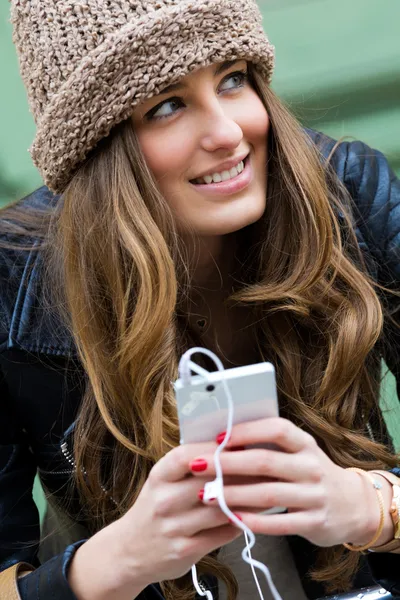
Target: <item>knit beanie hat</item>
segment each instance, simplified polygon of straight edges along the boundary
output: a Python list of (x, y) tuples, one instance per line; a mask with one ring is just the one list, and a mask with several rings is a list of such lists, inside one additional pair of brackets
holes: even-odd
[(11, 21), (13, 25), (13, 38), (18, 53), (21, 73), (37, 128), (35, 139), (29, 151), (47, 186), (56, 193), (61, 193), (79, 166), (100, 140), (109, 134), (114, 126), (128, 118), (137, 104), (158, 94), (167, 86), (195, 70), (213, 63), (241, 59), (250, 60), (269, 82), (272, 75), (274, 63), (274, 49), (263, 32), (260, 13), (255, 0), (11, 0)]

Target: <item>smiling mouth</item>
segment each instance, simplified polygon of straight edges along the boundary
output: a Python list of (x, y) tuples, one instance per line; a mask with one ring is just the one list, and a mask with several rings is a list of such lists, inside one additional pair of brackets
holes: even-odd
[(250, 154), (244, 159), (229, 171), (224, 171), (220, 173), (215, 173), (211, 175), (207, 175), (203, 177), (190, 180), (190, 183), (194, 185), (209, 185), (211, 184), (216, 185), (230, 181), (234, 180), (239, 177), (246, 167)]

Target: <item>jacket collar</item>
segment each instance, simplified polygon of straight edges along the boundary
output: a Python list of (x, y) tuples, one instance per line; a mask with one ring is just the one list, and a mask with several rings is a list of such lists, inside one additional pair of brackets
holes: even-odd
[(35, 353), (43, 353), (58, 356), (77, 356), (77, 351), (72, 336), (61, 322), (59, 317), (44, 305), (40, 287), (42, 261), (40, 253), (34, 249), (30, 253), (24, 269), (11, 319), (7, 347), (12, 348), (19, 348)]
[[(44, 303), (42, 284), (43, 262), (42, 253), (35, 249), (39, 243), (35, 243), (34, 248), (25, 255), (18, 268), (10, 274), (10, 286), (14, 277), (18, 286), (14, 304), (9, 313), (10, 321), (7, 343), (7, 349), (21, 349), (35, 353), (43, 353), (56, 356), (78, 356), (77, 350), (73, 338), (55, 311), (51, 311), (50, 307)], [(38, 204), (43, 205), (56, 202), (58, 198), (52, 194), (47, 188), (41, 187), (23, 201), (31, 205)]]

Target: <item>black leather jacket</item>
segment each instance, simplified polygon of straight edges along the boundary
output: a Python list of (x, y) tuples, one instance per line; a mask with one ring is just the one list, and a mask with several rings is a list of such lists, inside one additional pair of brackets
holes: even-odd
[[(0, 516), (0, 571), (20, 561), (31, 563), (38, 569), (19, 583), (22, 599), (70, 600), (74, 598), (67, 582), (67, 569), (74, 552), (81, 541), (77, 540), (57, 555), (41, 564), (38, 555), (40, 533), (38, 512), (32, 498), (33, 481), (37, 470), (46, 490), (61, 501), (65, 495), (71, 474), (71, 465), (65, 453), (80, 404), (85, 376), (72, 341), (56, 318), (43, 309), (41, 302), (40, 274), (42, 269), (41, 253), (16, 251), (2, 249), (0, 253)], [(400, 182), (391, 171), (384, 156), (359, 142), (340, 144), (334, 155), (332, 164), (339, 178), (345, 183), (354, 201), (354, 216), (359, 244), (367, 259), (372, 276), (382, 284), (400, 287)], [(372, 553), (354, 581), (354, 589), (372, 583), (371, 575), (394, 595), (400, 595), (400, 555)], [(301, 538), (294, 537), (289, 539), (306, 594), (310, 599), (324, 596), (323, 589), (306, 576), (314, 561), (316, 548)], [(400, 362), (396, 348), (400, 348), (400, 334), (393, 333), (394, 349), (384, 357), (395, 377), (400, 381)], [(48, 189), (43, 187), (23, 201), (30, 203), (45, 204), (56, 201)], [(327, 157), (334, 145), (334, 141), (309, 130), (310, 137)], [(162, 597), (158, 586), (149, 586), (140, 596), (140, 600), (155, 600)], [(79, 521), (79, 505), (73, 501), (71, 510), (75, 520)]]

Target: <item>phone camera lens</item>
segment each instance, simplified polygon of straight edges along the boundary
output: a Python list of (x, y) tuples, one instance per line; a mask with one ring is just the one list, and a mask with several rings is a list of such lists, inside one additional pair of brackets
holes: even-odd
[(211, 392), (213, 392), (215, 390), (215, 386), (211, 384), (206, 387), (206, 391)]

